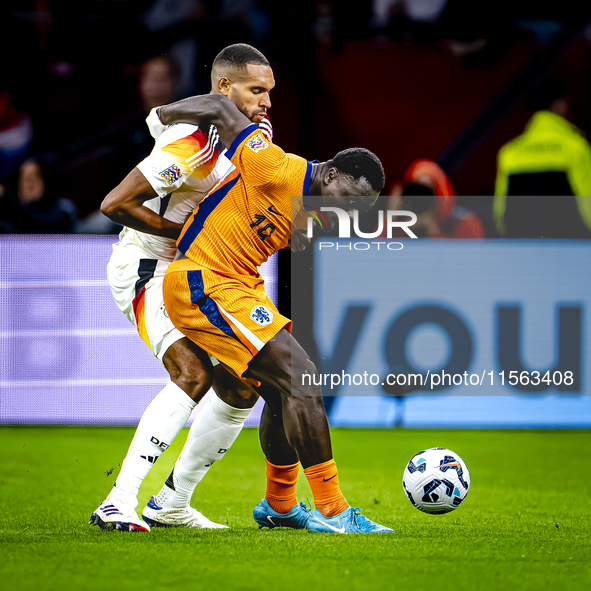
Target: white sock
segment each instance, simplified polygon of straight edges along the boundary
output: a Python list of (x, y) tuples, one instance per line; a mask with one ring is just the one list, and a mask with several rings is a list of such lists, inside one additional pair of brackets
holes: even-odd
[(137, 497), (141, 484), (156, 461), (168, 447), (186, 423), (196, 403), (178, 386), (170, 381), (152, 401), (146, 409), (139, 423), (129, 449), (118, 476), (112, 493), (119, 496), (124, 495), (131, 497), (128, 502), (137, 504)]
[(193, 491), (215, 461), (221, 459), (234, 442), (240, 432), (251, 409), (238, 409), (230, 406), (224, 402), (216, 395), (211, 397), (202, 410), (197, 416), (191, 427), (187, 440), (170, 476), (161, 490), (155, 498), (156, 504), (161, 507), (188, 507)]

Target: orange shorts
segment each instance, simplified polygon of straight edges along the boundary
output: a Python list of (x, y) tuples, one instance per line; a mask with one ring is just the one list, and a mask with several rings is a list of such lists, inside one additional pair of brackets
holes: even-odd
[(166, 311), (177, 329), (201, 348), (242, 377), (253, 357), (284, 327), (291, 331), (291, 321), (280, 314), (265, 292), (262, 281), (254, 286), (250, 286), (237, 280), (225, 277), (208, 269), (204, 269), (189, 259), (181, 259), (170, 264), (165, 275), (163, 289)]

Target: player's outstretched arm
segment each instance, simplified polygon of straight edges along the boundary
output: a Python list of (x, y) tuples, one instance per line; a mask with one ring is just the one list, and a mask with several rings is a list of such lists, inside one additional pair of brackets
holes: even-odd
[(117, 223), (124, 225), (139, 231), (176, 240), (182, 229), (182, 224), (172, 222), (160, 216), (153, 211), (143, 206), (144, 202), (155, 197), (156, 193), (150, 184), (138, 169), (134, 168), (121, 183), (106, 196), (101, 205), (101, 212), (110, 219)]
[(194, 96), (159, 108), (158, 114), (163, 124), (168, 125), (175, 123), (186, 123), (195, 125), (212, 124), (217, 127), (220, 137), (225, 146), (230, 146), (233, 141), (244, 128), (251, 124), (250, 120), (240, 112), (231, 100), (221, 94), (207, 94), (209, 95)]

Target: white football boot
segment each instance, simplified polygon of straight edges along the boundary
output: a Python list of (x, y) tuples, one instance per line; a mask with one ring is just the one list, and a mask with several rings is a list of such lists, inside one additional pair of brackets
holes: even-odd
[(155, 498), (153, 495), (142, 513), (142, 517), (151, 527), (183, 527), (213, 529), (228, 529), (228, 526), (216, 523), (207, 518), (195, 509), (189, 506), (184, 508), (166, 507), (161, 507), (156, 504)]
[(137, 504), (137, 500), (130, 496), (120, 495), (112, 491), (102, 504), (92, 514), (89, 521), (89, 525), (98, 525), (101, 530), (135, 531), (150, 532), (150, 526), (139, 518), (135, 510)]

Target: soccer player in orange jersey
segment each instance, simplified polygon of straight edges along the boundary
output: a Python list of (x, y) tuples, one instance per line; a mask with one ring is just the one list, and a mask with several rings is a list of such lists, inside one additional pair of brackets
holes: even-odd
[[(383, 168), (378, 158), (369, 151), (359, 148), (342, 151), (329, 162), (314, 164), (283, 150), (265, 139), (260, 130), (223, 96), (209, 95), (187, 99), (158, 109), (162, 123), (182, 122), (215, 125), (228, 149), (226, 154), (235, 167), (196, 208), (185, 224), (177, 244), (179, 252), (168, 268), (164, 281), (164, 301), (171, 319), (179, 330), (239, 377), (261, 383), (260, 394), (267, 400), (260, 428), (261, 443), (267, 459), (267, 496), (255, 507), (254, 518), (260, 526), (308, 527), (308, 531), (346, 533), (389, 532), (393, 531), (366, 518), (348, 504), (341, 492), (331, 446), (330, 434), (319, 387), (304, 385), (303, 374), (316, 374), (317, 369), (290, 333), (291, 322), (278, 311), (265, 293), (257, 267), (278, 250), (287, 246), (293, 231), (305, 226), (304, 201), (348, 210), (354, 207), (364, 211), (373, 206), (384, 183)], [(297, 504), (295, 487), (300, 462), (315, 497), (315, 509), (311, 514)]]
[[(176, 254), (176, 242), (185, 221), (194, 208), (234, 167), (225, 156), (225, 149), (214, 126), (177, 125), (166, 127), (149, 116), (148, 123), (156, 143), (153, 150), (105, 199), (101, 208), (106, 215), (125, 226), (116, 245), (107, 269), (108, 281), (117, 304), (170, 375), (170, 381), (145, 409), (114, 486), (106, 498), (92, 514), (90, 522), (104, 529), (149, 531), (150, 527), (227, 527), (211, 521), (189, 504), (193, 491), (213, 463), (223, 458), (237, 436), (258, 396), (251, 387), (219, 366), (211, 375), (209, 357), (174, 327), (164, 308), (162, 286), (165, 270)], [(212, 92), (227, 95), (250, 120), (265, 128), (265, 137), (271, 142), (270, 126), (266, 114), (271, 105), (269, 94), (275, 83), (271, 67), (263, 54), (247, 44), (234, 44), (223, 49), (212, 63)], [(186, 422), (197, 403), (210, 388), (213, 379), (215, 394), (206, 403), (191, 427), (187, 440), (171, 474), (158, 494), (154, 495), (139, 518), (136, 512), (139, 488), (153, 465), (168, 447)]]

